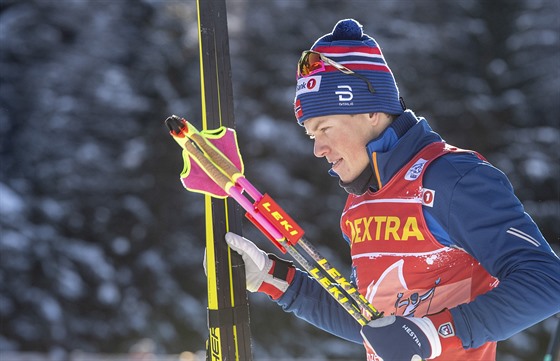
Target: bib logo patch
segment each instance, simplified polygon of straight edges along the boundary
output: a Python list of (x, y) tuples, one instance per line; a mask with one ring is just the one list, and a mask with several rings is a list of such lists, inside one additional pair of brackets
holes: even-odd
[(433, 207), (434, 203), (435, 195), (435, 191), (430, 189), (424, 188), (422, 190), (422, 205), (430, 207)]
[(421, 174), (424, 167), (427, 162), (427, 160), (420, 158), (415, 164), (411, 166), (411, 167), (407, 172), (404, 178), (409, 181), (416, 180), (420, 175)]
[(317, 92), (320, 90), (321, 76), (311, 76), (299, 79), (297, 84), (296, 91), (296, 98), (302, 94), (313, 92)]

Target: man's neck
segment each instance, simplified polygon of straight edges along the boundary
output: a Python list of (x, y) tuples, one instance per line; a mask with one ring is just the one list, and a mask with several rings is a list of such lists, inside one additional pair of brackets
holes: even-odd
[(346, 190), (347, 193), (357, 195), (362, 195), (371, 188), (375, 191), (377, 188), (375, 184), (374, 185), (375, 181), (372, 168), (368, 165), (364, 170), (357, 178), (350, 182), (346, 183), (339, 180), (339, 185)]

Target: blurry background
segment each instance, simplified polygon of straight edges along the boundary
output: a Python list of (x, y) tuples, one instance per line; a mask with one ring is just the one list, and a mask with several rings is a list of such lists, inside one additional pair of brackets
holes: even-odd
[[(206, 337), (206, 280), (201, 266), (204, 248), (203, 196), (186, 192), (178, 179), (182, 166), (180, 150), (169, 136), (162, 120), (175, 113), (199, 124), (200, 112), (197, 24), (195, 0), (1, 0), (0, 13), (0, 351), (32, 351), (46, 354), (54, 360), (63, 360), (76, 353), (129, 353), (143, 345), (157, 355), (203, 350)], [(345, 271), (349, 271), (349, 253), (337, 225), (346, 194), (327, 173), (327, 163), (312, 156), (312, 143), (295, 121), (292, 107), (297, 59), (318, 37), (330, 31), (338, 19), (354, 16), (381, 45), (408, 107), (427, 120), (450, 144), (478, 150), (510, 177), (517, 194), (558, 253), (560, 249), (559, 152), (560, 76), (560, 3), (556, 0), (431, 1), (229, 0), (228, 12), (237, 126), (248, 178), (262, 190), (271, 194), (303, 227), (328, 260)], [(264, 296), (250, 294), (254, 355), (256, 360), (360, 360), (365, 355), (361, 346), (341, 341), (286, 314)], [(557, 320), (551, 318), (499, 344), (499, 360), (541, 360)], [(247, 223), (244, 234), (271, 252), (274, 248)]]

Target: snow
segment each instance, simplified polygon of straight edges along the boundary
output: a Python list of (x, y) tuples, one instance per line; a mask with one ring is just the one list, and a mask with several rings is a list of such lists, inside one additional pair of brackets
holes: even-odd
[(114, 267), (107, 262), (108, 258), (105, 255), (102, 249), (95, 245), (89, 244), (82, 241), (75, 241), (66, 244), (62, 252), (72, 260), (86, 267), (90, 271), (102, 280), (110, 280), (114, 279), (115, 275)]
[(57, 280), (57, 287), (58, 291), (64, 298), (72, 300), (78, 299), (84, 295), (86, 289), (86, 285), (78, 272), (72, 267), (67, 265), (66, 267), (60, 267), (58, 271)]
[(24, 204), (24, 200), (14, 191), (6, 185), (0, 182), (0, 216), (13, 219), (17, 215), (22, 212), (25, 208)]
[(112, 241), (111, 245), (113, 252), (114, 252), (119, 255), (124, 255), (128, 253), (131, 247), (129, 239), (125, 237), (117, 237)]
[(9, 230), (2, 230), (2, 240), (0, 243), (0, 248), (3, 252), (14, 251), (23, 251), (30, 247), (30, 240), (20, 233)]
[(118, 303), (121, 298), (119, 290), (115, 284), (111, 282), (104, 282), (97, 288), (97, 297), (99, 301), (103, 304), (109, 305)]
[(148, 150), (145, 142), (141, 139), (131, 139), (125, 143), (125, 148), (121, 156), (121, 162), (124, 167), (130, 169), (134, 169), (141, 166), (147, 155)]
[(58, 302), (53, 298), (47, 295), (46, 295), (41, 298), (40, 308), (43, 315), (46, 319), (54, 323), (62, 321), (62, 310)]

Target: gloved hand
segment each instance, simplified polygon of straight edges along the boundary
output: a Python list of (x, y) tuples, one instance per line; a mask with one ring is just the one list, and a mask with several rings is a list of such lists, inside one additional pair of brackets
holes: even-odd
[(268, 295), (275, 300), (281, 297), (288, 287), (293, 279), (295, 274), (295, 268), (292, 262), (280, 259), (273, 254), (268, 254), (260, 249), (252, 242), (234, 233), (229, 232), (225, 236), (225, 240), (231, 248), (242, 256), (245, 264), (247, 291), (256, 292), (262, 292)]
[(457, 348), (462, 347), (461, 340), (456, 336), (452, 316), (447, 308), (438, 313), (420, 318), (396, 316), (389, 316), (374, 320), (362, 328), (361, 334), (365, 341), (384, 361), (403, 360), (417, 361), (431, 359), (440, 355), (448, 348), (453, 347)]

